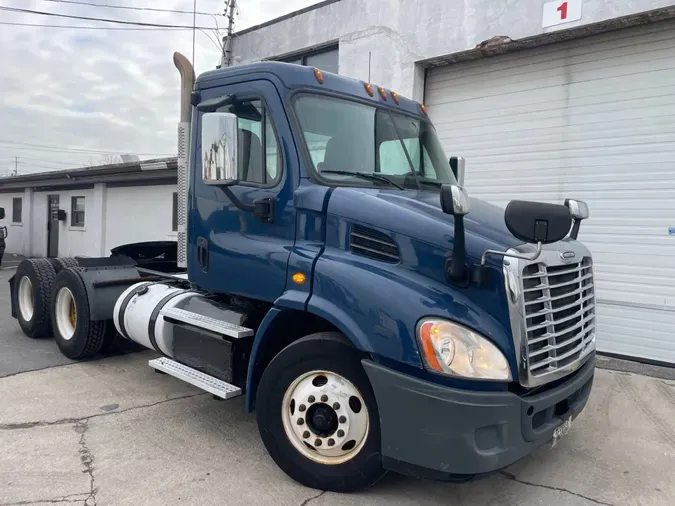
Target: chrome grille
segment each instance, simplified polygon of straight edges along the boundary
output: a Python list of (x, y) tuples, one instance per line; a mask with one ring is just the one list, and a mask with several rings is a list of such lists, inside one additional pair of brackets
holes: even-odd
[(570, 366), (581, 359), (587, 346), (593, 341), (595, 332), (595, 299), (593, 278), (592, 261), (590, 257), (584, 257), (580, 262), (551, 265), (544, 262), (538, 262), (527, 265), (522, 269), (521, 282), (525, 340), (523, 349), (530, 377), (537, 378)]

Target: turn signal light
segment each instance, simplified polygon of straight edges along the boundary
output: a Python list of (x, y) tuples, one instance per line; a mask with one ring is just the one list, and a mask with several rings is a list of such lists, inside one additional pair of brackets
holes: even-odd
[(314, 68), (314, 74), (316, 78), (316, 80), (320, 83), (318, 84), (323, 84), (324, 80), (322, 72), (317, 68)]
[(296, 272), (298, 273), (293, 274), (292, 278), (293, 282), (300, 285), (305, 283), (306, 279), (306, 275), (300, 272)]

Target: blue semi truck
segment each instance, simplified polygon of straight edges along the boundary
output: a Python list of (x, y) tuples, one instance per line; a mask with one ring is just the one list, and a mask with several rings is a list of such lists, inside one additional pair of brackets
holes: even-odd
[(301, 66), (268, 61), (206, 72), (196, 80), (190, 62), (177, 52), (173, 60), (182, 77), (179, 135), (179, 229), (174, 269), (151, 269), (153, 257), (124, 254), (124, 248), (107, 258), (25, 259), (11, 279), (12, 312), (28, 337), (53, 336), (64, 355), (76, 359), (94, 355), (123, 337), (158, 353), (148, 365), (224, 399), (245, 395), (246, 410), (255, 411), (262, 441), (278, 466), (297, 482), (318, 489), (349, 492), (373, 485), (388, 471), (441, 480), (469, 480), (503, 469), (543, 445), (558, 442), (585, 406), (592, 387), (595, 364), (595, 304), (591, 253), (576, 237), (588, 211), (584, 202), (570, 199), (560, 204), (513, 201), (504, 209), (469, 197), (463, 187), (464, 159), (446, 157), (424, 106), (373, 84)]

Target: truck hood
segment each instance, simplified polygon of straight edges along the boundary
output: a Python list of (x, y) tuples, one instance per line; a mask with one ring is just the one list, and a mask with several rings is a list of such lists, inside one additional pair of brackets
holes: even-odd
[[(399, 234), (446, 249), (452, 249), (454, 230), (454, 217), (444, 213), (441, 208), (439, 192), (412, 190), (399, 190), (339, 187), (334, 190), (330, 198), (328, 213), (350, 221), (355, 221)], [(509, 232), (504, 221), (504, 209), (478, 199), (470, 198), (471, 212), (464, 217), (467, 254), (474, 262), (478, 260), (486, 249), (503, 251), (522, 243)]]

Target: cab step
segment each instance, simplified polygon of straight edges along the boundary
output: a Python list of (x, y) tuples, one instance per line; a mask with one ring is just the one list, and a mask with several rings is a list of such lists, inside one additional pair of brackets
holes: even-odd
[(210, 331), (233, 338), (242, 338), (254, 335), (254, 330), (252, 329), (221, 320), (178, 308), (167, 308), (161, 310), (160, 315), (167, 320), (185, 324)]
[(165, 357), (149, 360), (148, 365), (157, 371), (165, 373), (212, 394), (217, 398), (228, 399), (242, 395), (242, 390), (238, 387), (180, 363)]

